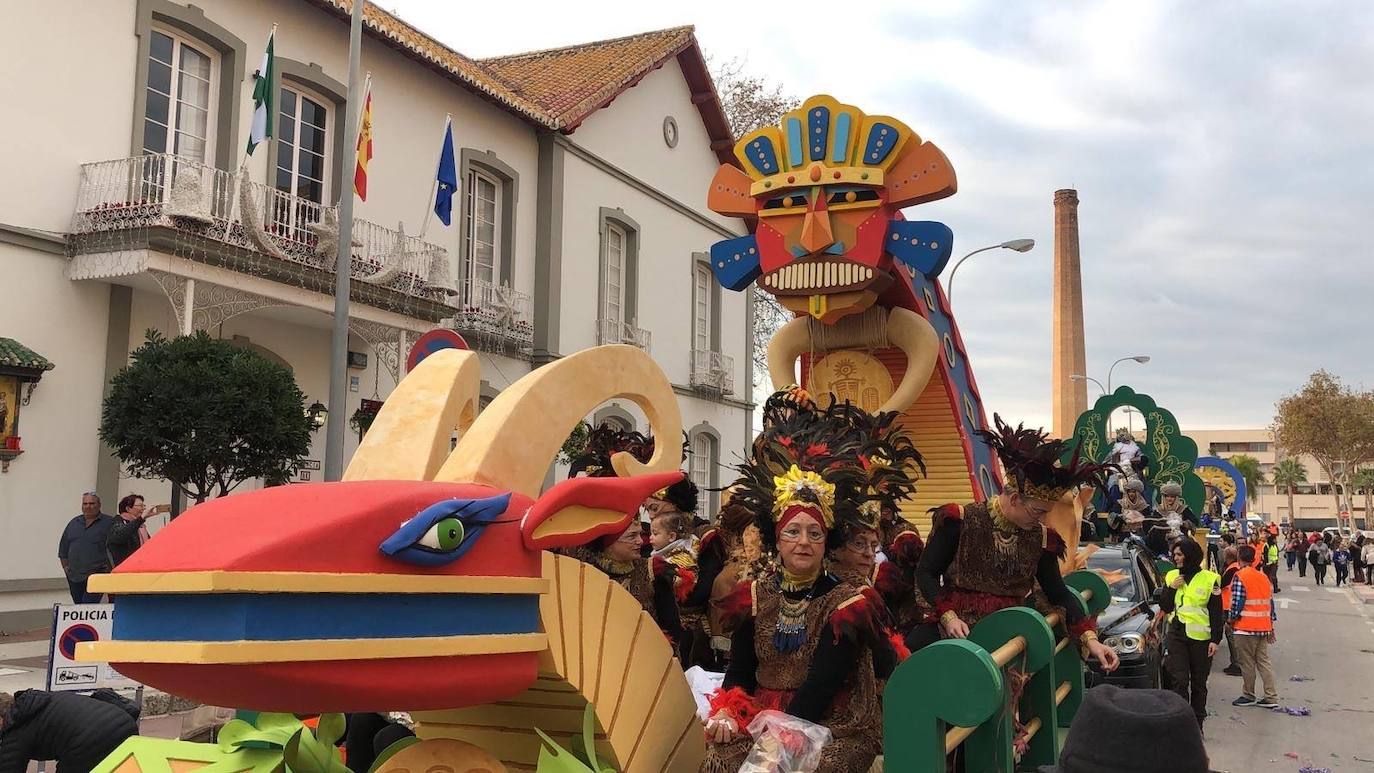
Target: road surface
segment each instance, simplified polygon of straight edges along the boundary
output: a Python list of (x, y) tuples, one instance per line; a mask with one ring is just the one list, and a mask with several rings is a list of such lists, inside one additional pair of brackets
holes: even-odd
[[(1277, 594), (1277, 643), (1270, 648), (1281, 706), (1308, 707), (1312, 716), (1298, 717), (1254, 707), (1238, 708), (1229, 705), (1241, 692), (1241, 679), (1221, 673), (1227, 662), (1224, 643), (1218, 653), (1209, 682), (1209, 718), (1206, 724), (1206, 743), (1213, 770), (1231, 773), (1297, 772), (1301, 767), (1374, 773), (1374, 603), (1364, 603), (1366, 598), (1374, 599), (1361, 585), (1358, 592), (1344, 587), (1335, 589), (1331, 571), (1325, 586), (1317, 586), (1310, 570), (1304, 580), (1280, 567), (1281, 593)], [(1294, 676), (1307, 677), (1311, 681), (1292, 681)], [(1256, 692), (1262, 696), (1262, 686), (1257, 679)]]

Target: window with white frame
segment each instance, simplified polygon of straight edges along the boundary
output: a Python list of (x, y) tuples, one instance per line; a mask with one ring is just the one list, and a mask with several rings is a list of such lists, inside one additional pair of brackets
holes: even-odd
[(601, 320), (622, 324), (625, 320), (625, 291), (626, 261), (628, 238), (625, 229), (613, 223), (607, 223), (603, 248), (604, 254), (602, 285), (602, 299)]
[(477, 287), (492, 287), (500, 283), (501, 271), (500, 219), (501, 215), (502, 181), (496, 177), (475, 169), (470, 169), (466, 183), (467, 231), (464, 235), (467, 264), (462, 267), (461, 278)]
[(168, 31), (152, 29), (147, 64), (146, 95), (143, 138), (143, 152), (150, 154), (170, 153), (200, 163), (209, 163), (214, 141), (215, 118), (212, 114), (216, 77), (217, 62), (208, 47)]
[(715, 512), (717, 493), (705, 491), (714, 485), (712, 476), (718, 460), (717, 456), (718, 452), (715, 438), (704, 432), (697, 432), (692, 439), (689, 466), (689, 478), (702, 491), (700, 505), (706, 509), (704, 516), (713, 516)]
[(326, 100), (298, 86), (284, 84), (280, 90), (277, 132), (277, 150), (275, 184), (276, 189), (317, 204), (325, 203), (327, 187), (330, 151), (328, 139), (332, 119)]
[(694, 267), (693, 279), (693, 349), (704, 352), (713, 351), (713, 303), (711, 282), (712, 278), (708, 264), (697, 262)]

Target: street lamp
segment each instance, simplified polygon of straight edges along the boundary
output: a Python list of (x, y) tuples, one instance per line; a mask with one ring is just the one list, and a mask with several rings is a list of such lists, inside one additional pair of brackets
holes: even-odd
[(1108, 394), (1106, 388), (1102, 383), (1102, 382), (1094, 378), (1081, 374), (1071, 374), (1069, 378), (1073, 381), (1090, 381), (1097, 385), (1104, 395)]
[(952, 291), (954, 275), (961, 264), (975, 254), (996, 249), (1007, 249), (1023, 253), (1032, 249), (1035, 245), (1035, 240), (1027, 238), (1007, 241), (975, 250), (967, 254), (958, 260), (950, 272), (946, 284), (946, 294), (948, 303), (952, 306)]
[(1151, 357), (1147, 355), (1138, 355), (1121, 358), (1115, 361), (1109, 369), (1106, 389), (1109, 394), (1111, 392), (1112, 376), (1112, 372), (1117, 365), (1128, 360), (1143, 364), (1149, 362)]
[(326, 424), (329, 413), (327, 407), (318, 400), (315, 400), (305, 411), (305, 415), (310, 424), (312, 431), (317, 431)]

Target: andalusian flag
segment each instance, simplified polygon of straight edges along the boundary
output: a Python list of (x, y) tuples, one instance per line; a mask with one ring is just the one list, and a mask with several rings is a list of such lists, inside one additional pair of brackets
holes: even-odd
[(365, 87), (365, 93), (360, 121), (357, 148), (357, 154), (354, 178), (354, 190), (361, 200), (365, 201), (367, 193), (367, 165), (373, 155), (372, 142), (373, 131), (370, 80), (370, 75)]
[(274, 40), (276, 28), (275, 24), (269, 37), (261, 65), (254, 74), (254, 83), (253, 96), (255, 108), (246, 152), (251, 155), (257, 145), (265, 139), (273, 136), (273, 131), (276, 97), (272, 87), (275, 76)]

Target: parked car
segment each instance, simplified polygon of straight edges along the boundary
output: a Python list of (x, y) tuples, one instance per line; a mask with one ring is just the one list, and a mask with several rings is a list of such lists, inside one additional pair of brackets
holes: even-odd
[(1111, 603), (1098, 617), (1098, 629), (1101, 640), (1116, 651), (1120, 660), (1120, 668), (1109, 674), (1103, 672), (1096, 661), (1089, 661), (1085, 680), (1088, 686), (1107, 683), (1124, 687), (1159, 688), (1163, 680), (1165, 616), (1155, 608), (1154, 595), (1162, 581), (1155, 562), (1144, 547), (1135, 540), (1099, 550), (1087, 558), (1087, 568), (1100, 574), (1106, 580), (1112, 594)]

